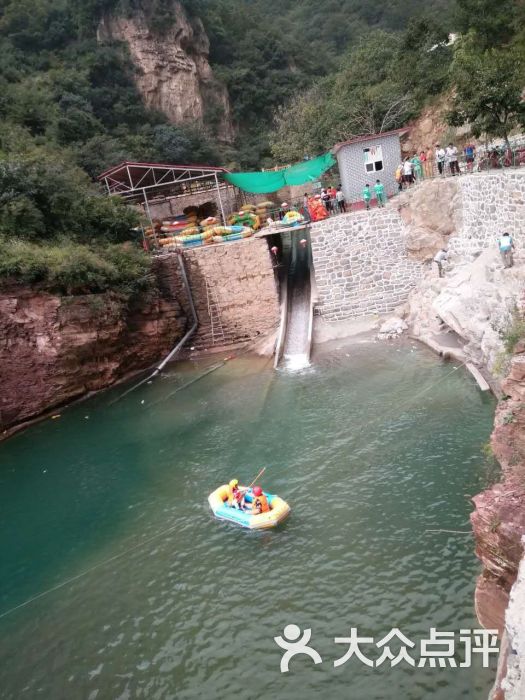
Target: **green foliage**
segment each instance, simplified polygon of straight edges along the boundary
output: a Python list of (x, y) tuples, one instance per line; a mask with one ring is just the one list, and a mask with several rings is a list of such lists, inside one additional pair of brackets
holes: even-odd
[(64, 241), (51, 244), (37, 244), (17, 238), (0, 237), (0, 283), (15, 282), (36, 285), (51, 291), (70, 295), (102, 292), (111, 289), (130, 294), (149, 287), (153, 281), (150, 274), (151, 258), (137, 248), (120, 245), (108, 245), (92, 247)]
[(427, 20), (411, 23), (404, 36), (379, 30), (365, 35), (342, 59), (340, 69), (330, 77), (318, 81), (316, 85), (278, 110), (275, 117), (275, 128), (271, 139), (274, 156), (283, 162), (289, 162), (329, 149), (335, 143), (363, 134), (380, 132), (400, 127), (417, 111), (426, 96), (442, 90), (446, 83), (446, 71), (451, 52), (442, 43), (444, 38), (440, 29)]
[(516, 346), (519, 341), (525, 339), (525, 320), (522, 314), (516, 307), (513, 312), (511, 321), (507, 329), (502, 336), (504, 343), (505, 349), (508, 354), (512, 354), (514, 351)]
[(464, 33), (471, 31), (475, 33), (478, 48), (482, 51), (492, 47), (507, 44), (512, 38), (515, 32), (519, 16), (517, 0), (470, 0), (457, 0), (457, 26)]
[(124, 241), (130, 239), (130, 229), (138, 224), (137, 214), (119, 199), (106, 197), (94, 190), (85, 175), (77, 168), (44, 157), (40, 153), (38, 159), (0, 160), (0, 235), (17, 236), (30, 240), (48, 240), (64, 235), (81, 242), (100, 238), (108, 242)]
[(469, 122), (473, 134), (478, 137), (483, 134), (507, 139), (510, 132), (521, 124), (525, 124), (525, 106), (522, 100), (522, 93), (525, 77), (523, 56), (521, 51), (513, 47), (493, 48), (481, 50), (477, 42), (477, 34), (471, 33), (458, 43), (451, 69), (451, 77), (456, 90), (452, 109), (446, 118), (451, 126), (460, 126)]

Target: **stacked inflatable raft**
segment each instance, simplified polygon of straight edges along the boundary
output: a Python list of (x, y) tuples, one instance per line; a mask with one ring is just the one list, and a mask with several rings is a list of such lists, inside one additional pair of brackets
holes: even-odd
[(175, 219), (163, 222), (158, 232), (158, 244), (164, 248), (186, 248), (240, 240), (252, 236), (258, 223), (254, 215), (246, 216), (241, 212), (242, 216), (235, 215), (234, 219), (244, 222), (226, 226), (222, 226), (216, 217), (208, 217), (200, 221), (191, 221), (186, 217), (179, 217)]

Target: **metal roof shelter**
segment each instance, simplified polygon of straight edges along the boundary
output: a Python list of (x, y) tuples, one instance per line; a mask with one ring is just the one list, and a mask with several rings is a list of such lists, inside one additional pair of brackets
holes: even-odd
[(225, 215), (219, 182), (219, 175), (228, 172), (225, 168), (201, 165), (179, 165), (133, 162), (124, 162), (111, 168), (100, 175), (97, 180), (104, 183), (109, 195), (118, 195), (129, 201), (144, 205), (150, 219), (149, 203), (180, 195), (199, 194), (208, 191), (215, 191), (220, 207), (223, 220), (225, 222)]

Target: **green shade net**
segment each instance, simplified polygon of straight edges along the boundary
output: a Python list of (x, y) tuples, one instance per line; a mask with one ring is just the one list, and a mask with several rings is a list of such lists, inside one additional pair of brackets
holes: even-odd
[(224, 177), (227, 181), (242, 190), (251, 193), (272, 193), (286, 186), (299, 185), (318, 180), (322, 174), (336, 164), (333, 154), (329, 152), (312, 160), (308, 160), (279, 171), (236, 173), (225, 173)]

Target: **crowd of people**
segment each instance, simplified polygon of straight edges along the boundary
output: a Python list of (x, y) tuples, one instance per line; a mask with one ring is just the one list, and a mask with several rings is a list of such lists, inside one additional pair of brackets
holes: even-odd
[[(454, 143), (449, 143), (445, 148), (438, 142), (434, 148), (424, 149), (410, 157), (406, 157), (397, 167), (395, 177), (399, 191), (409, 188), (414, 184), (428, 178), (447, 175), (454, 176), (461, 174), (460, 163), (460, 156), (463, 160), (466, 172), (472, 172), (477, 157), (476, 148), (473, 144), (467, 144), (462, 151), (462, 155)], [(347, 204), (341, 185), (336, 188), (331, 185), (322, 189), (319, 197), (328, 215), (343, 213), (351, 210), (351, 205)], [(367, 183), (362, 192), (362, 199), (365, 209), (369, 210), (374, 197), (378, 207), (384, 207), (387, 201), (387, 197), (383, 183), (379, 179), (373, 184)], [(303, 203), (306, 212), (308, 208), (308, 201), (312, 197), (305, 193)]]
[[(408, 157), (398, 165), (396, 172), (396, 179), (400, 191), (427, 177), (442, 176), (449, 175), (454, 176), (460, 174), (459, 160), (460, 156), (458, 148), (452, 142), (445, 147), (437, 143), (435, 149), (422, 150), (419, 154), (415, 153), (412, 157)], [(472, 172), (476, 158), (476, 147), (472, 144), (467, 144), (463, 150), (463, 155), (467, 172)]]
[[(346, 202), (344, 194), (342, 190), (342, 185), (339, 185), (336, 189), (333, 185), (322, 189), (320, 197), (328, 213), (328, 214), (339, 213), (346, 213)], [(307, 204), (308, 196), (305, 192), (304, 198), (306, 207)]]
[[(411, 157), (407, 157), (397, 168), (395, 177), (400, 191), (423, 179), (432, 177), (436, 175), (443, 176), (448, 175), (455, 176), (461, 173), (459, 162), (460, 154), (458, 148), (451, 142), (445, 148), (438, 142), (434, 149), (421, 150), (419, 154), (415, 154)], [(472, 144), (467, 144), (463, 149), (463, 156), (467, 172), (472, 172), (476, 157), (476, 147)]]

